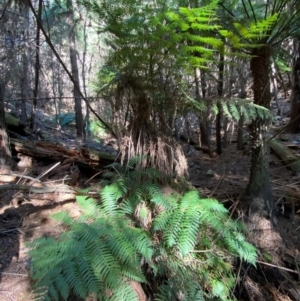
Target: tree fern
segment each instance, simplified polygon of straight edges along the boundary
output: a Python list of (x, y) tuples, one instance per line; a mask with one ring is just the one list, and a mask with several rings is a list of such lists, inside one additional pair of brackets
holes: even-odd
[(155, 300), (215, 300), (229, 300), (232, 296), (231, 289), (235, 279), (232, 274), (231, 259), (235, 256), (254, 264), (256, 257), (255, 248), (247, 243), (243, 234), (244, 228), (237, 222), (231, 219), (223, 205), (212, 199), (201, 198), (195, 189), (181, 194), (175, 191), (168, 195), (163, 193), (155, 176), (151, 178), (152, 171), (142, 170), (147, 175), (142, 182), (132, 181), (136, 178), (140, 179), (141, 171), (127, 167), (123, 169), (123, 174), (118, 172), (114, 182), (101, 189), (99, 200), (80, 196), (76, 197), (83, 214), (76, 219), (70, 218), (67, 213), (58, 213), (53, 217), (62, 224), (65, 230), (58, 238), (41, 238), (32, 242), (30, 254), (32, 258), (31, 272), (37, 300), (67, 300), (72, 294), (84, 298), (92, 293), (100, 300), (138, 300), (138, 296), (129, 282), (134, 281), (151, 286)]

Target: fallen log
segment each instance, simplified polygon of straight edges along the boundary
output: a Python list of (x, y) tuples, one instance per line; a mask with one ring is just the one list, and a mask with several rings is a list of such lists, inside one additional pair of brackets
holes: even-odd
[(62, 164), (67, 163), (74, 163), (80, 167), (96, 169), (101, 168), (116, 161), (115, 157), (107, 153), (99, 151), (89, 149), (85, 147), (78, 146), (78, 148), (74, 149), (70, 149), (60, 144), (47, 141), (28, 141), (16, 139), (10, 139), (12, 151), (18, 153), (35, 158), (58, 162), (59, 160)]
[(275, 139), (271, 139), (270, 142), (270, 146), (277, 155), (278, 156), (282, 159), (289, 168), (292, 169), (296, 176), (300, 171), (300, 159), (293, 154), (289, 149), (277, 140)]
[(66, 185), (55, 186), (51, 187), (47, 186), (39, 186), (41, 187), (25, 185), (17, 184), (9, 184), (7, 185), (0, 185), (0, 191), (16, 190), (20, 191), (22, 190), (29, 191), (30, 193), (39, 194), (59, 192), (70, 193), (76, 194), (76, 190)]

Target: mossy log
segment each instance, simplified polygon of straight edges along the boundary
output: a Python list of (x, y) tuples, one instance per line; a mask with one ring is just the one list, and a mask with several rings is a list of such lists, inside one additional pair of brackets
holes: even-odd
[(9, 113), (5, 112), (5, 120), (6, 126), (9, 132), (9, 136), (16, 137), (24, 136), (29, 137), (33, 134), (26, 128), (26, 124), (22, 123), (20, 120)]
[(275, 139), (271, 139), (270, 142), (270, 146), (277, 155), (278, 156), (282, 159), (287, 166), (288, 167), (293, 170), (293, 171), (296, 175), (300, 173), (300, 159), (296, 156), (284, 145), (277, 140)]
[(16, 127), (20, 128), (19, 127), (23, 128), (25, 127), (25, 123), (24, 125), (20, 120), (9, 113), (5, 112), (5, 121), (7, 126), (10, 127)]

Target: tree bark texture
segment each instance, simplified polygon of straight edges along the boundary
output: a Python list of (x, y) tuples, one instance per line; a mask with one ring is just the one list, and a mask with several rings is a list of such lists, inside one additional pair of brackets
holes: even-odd
[(4, 102), (5, 92), (5, 87), (4, 83), (0, 82), (0, 168), (7, 166), (11, 167), (12, 158), (8, 135), (7, 134), (6, 126), (5, 121)]
[[(28, 74), (29, 66), (30, 48), (25, 47), (21, 56), (22, 67), (22, 71), (20, 77), (21, 87), (21, 121), (26, 124), (27, 118), (27, 110), (26, 105), (29, 91), (28, 90), (28, 78), (29, 72)], [(30, 38), (29, 30), (30, 26), (30, 13), (29, 15), (30, 10), (29, 7), (25, 1), (23, 5), (22, 4), (23, 9), (24, 27), (24, 33), (23, 37), (25, 40), (29, 40)], [(35, 46), (39, 48), (39, 45)]]
[[(269, 170), (269, 156), (270, 150), (268, 140), (268, 135), (270, 123), (271, 120), (262, 118), (258, 116), (253, 122), (252, 127), (252, 148), (251, 167), (249, 184), (246, 190), (245, 196), (250, 203), (251, 209), (254, 212), (259, 212), (262, 210), (266, 210), (270, 213), (272, 212), (274, 207), (271, 189)], [(255, 49), (252, 54), (254, 55), (251, 59), (250, 66), (253, 79), (253, 83), (254, 103), (264, 107), (269, 108), (271, 99), (270, 86), (270, 76), (269, 72), (270, 50), (268, 46), (265, 46), (260, 48)]]
[(81, 98), (81, 94), (77, 87), (79, 87), (79, 76), (77, 60), (77, 54), (75, 36), (75, 29), (74, 14), (71, 6), (70, 11), (70, 15), (69, 20), (70, 24), (69, 41), (69, 47), (70, 55), (71, 67), (72, 75), (76, 84), (73, 91), (75, 100), (75, 109), (76, 123), (77, 137), (83, 138), (85, 136), (84, 129), (83, 118), (82, 109)]
[(258, 105), (263, 106), (269, 109), (270, 105), (271, 98), (270, 85), (270, 59), (271, 51), (269, 46), (264, 46), (253, 50), (252, 55), (254, 56), (251, 58), (250, 65), (251, 70), (253, 79), (253, 83), (254, 103)]
[(294, 133), (295, 134), (299, 132), (300, 120), (298, 117), (300, 113), (300, 44), (300, 40), (295, 38), (294, 43), (294, 56), (293, 61), (292, 82), (291, 107), (291, 114), (289, 128), (288, 128), (290, 133)]
[[(216, 117), (216, 140), (217, 150), (217, 154), (222, 154), (222, 144), (221, 135), (222, 119), (222, 115), (221, 104), (219, 101), (218, 106), (218, 113)], [(218, 69), (218, 87), (217, 85), (218, 97), (222, 98), (223, 93), (224, 71), (224, 54), (222, 51), (220, 54), (220, 59)]]
[(21, 121), (24, 123), (26, 123), (27, 117), (26, 105), (26, 101), (28, 97), (28, 58), (26, 53), (23, 53), (21, 57), (22, 57), (22, 65), (23, 71), (21, 75), (21, 100)]
[[(238, 76), (239, 80), (238, 78), (239, 89), (240, 89), (238, 97), (242, 99), (244, 99), (247, 97), (247, 93), (246, 89), (248, 72), (245, 72), (245, 64), (244, 60), (241, 60), (240, 63), (240, 67), (237, 68)], [(242, 114), (238, 122), (237, 137), (237, 150), (242, 150), (243, 148), (243, 135), (244, 117)]]
[[(39, 86), (40, 65), (40, 23), (38, 22), (37, 21), (36, 38), (35, 61), (35, 67), (34, 65), (35, 73), (35, 82), (33, 92), (33, 102), (31, 118), (30, 126), (33, 130), (35, 123), (35, 118), (37, 103), (38, 94)], [(39, 0), (38, 5), (38, 20), (41, 21), (42, 9), (42, 0)]]

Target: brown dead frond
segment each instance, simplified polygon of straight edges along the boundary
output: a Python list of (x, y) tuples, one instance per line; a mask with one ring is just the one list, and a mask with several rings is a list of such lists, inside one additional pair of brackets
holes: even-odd
[(140, 167), (152, 167), (171, 177), (175, 175), (181, 177), (187, 175), (188, 165), (181, 147), (170, 134), (170, 130), (166, 127), (165, 133), (162, 129), (161, 122), (153, 119), (151, 108), (153, 101), (148, 94), (128, 80), (127, 85), (123, 84), (119, 89), (117, 95), (123, 99), (128, 97), (129, 108), (126, 114), (125, 127), (122, 131), (118, 131), (119, 135), (119, 144), (121, 156), (121, 162), (132, 157), (137, 157), (141, 158)]

